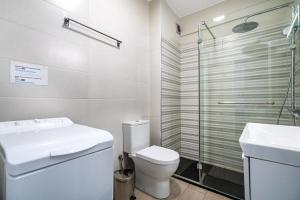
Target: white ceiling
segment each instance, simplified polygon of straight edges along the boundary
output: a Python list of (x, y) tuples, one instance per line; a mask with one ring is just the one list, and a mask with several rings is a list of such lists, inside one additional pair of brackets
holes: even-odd
[(173, 10), (178, 17), (183, 17), (192, 14), (196, 12), (207, 8), (222, 2), (225, 0), (166, 0), (169, 5)]

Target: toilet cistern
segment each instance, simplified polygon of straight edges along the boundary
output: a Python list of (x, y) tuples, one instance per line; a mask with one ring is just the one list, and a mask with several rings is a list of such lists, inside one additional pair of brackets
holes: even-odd
[(123, 122), (124, 153), (128, 153), (129, 157), (133, 160), (135, 166), (136, 176), (136, 187), (145, 192), (156, 198), (160, 199), (169, 197), (170, 191), (170, 178), (175, 172), (179, 164), (179, 154), (175, 151), (154, 145), (150, 147), (150, 133), (149, 120), (136, 120), (136, 121)]

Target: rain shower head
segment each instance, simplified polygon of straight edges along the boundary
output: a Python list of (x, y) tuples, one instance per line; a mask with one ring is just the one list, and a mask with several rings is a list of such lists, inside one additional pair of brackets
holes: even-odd
[(258, 27), (258, 23), (253, 21), (249, 22), (245, 21), (244, 23), (240, 24), (237, 25), (232, 28), (232, 32), (237, 33), (243, 33), (253, 30)]

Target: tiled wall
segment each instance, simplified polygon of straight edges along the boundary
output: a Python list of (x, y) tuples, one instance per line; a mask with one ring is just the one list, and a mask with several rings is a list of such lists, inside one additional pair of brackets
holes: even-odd
[[(67, 116), (78, 123), (108, 130), (113, 134), (115, 141), (115, 156), (123, 151), (121, 121), (126, 120), (131, 120), (148, 117), (149, 113), (149, 46), (149, 9), (147, 1), (135, 0), (111, 0), (107, 1), (91, 0), (0, 0), (0, 117), (0, 121)], [(34, 86), (14, 85), (9, 83), (9, 66), (11, 60), (15, 60), (49, 66), (49, 86)], [(63, 20), (66, 15), (109, 34), (123, 41), (120, 50), (66, 29), (62, 28)], [(115, 162), (116, 168), (119, 162)]]
[(161, 64), (162, 68), (161, 73), (161, 108), (162, 124), (161, 122), (162, 138), (162, 146), (180, 152), (181, 125), (180, 114), (180, 88), (181, 84), (180, 71), (180, 53), (179, 49), (178, 44), (170, 42), (166, 39), (162, 38), (161, 45), (161, 50), (162, 54), (161, 59)]
[[(152, 80), (151, 87), (154, 83), (157, 90), (157, 85), (159, 85), (159, 90), (155, 91), (159, 94), (159, 111), (160, 121), (158, 122), (154, 121), (154, 124), (157, 124), (156, 128), (159, 128), (159, 145), (178, 151), (180, 151), (180, 100), (179, 96), (180, 90), (180, 64), (179, 35), (176, 31), (176, 26), (179, 22), (179, 19), (173, 11), (168, 5), (166, 1), (164, 0), (152, 0), (150, 5), (154, 4), (158, 1), (160, 6), (160, 25), (159, 42), (155, 44), (159, 44), (159, 65), (152, 66), (159, 70), (160, 74), (156, 73), (151, 79)], [(152, 95), (151, 100), (152, 102)]]
[(181, 116), (181, 156), (195, 160), (199, 160), (199, 80), (198, 75), (199, 71), (198, 60), (198, 47), (196, 42), (180, 46), (181, 54)]

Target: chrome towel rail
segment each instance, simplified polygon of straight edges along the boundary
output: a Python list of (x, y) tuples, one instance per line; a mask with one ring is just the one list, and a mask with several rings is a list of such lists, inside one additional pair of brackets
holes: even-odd
[(274, 102), (236, 102), (224, 101), (220, 101), (222, 102), (218, 102), (218, 104), (229, 105), (273, 105), (276, 103)]
[(91, 30), (96, 32), (108, 38), (116, 41), (117, 43), (117, 47), (120, 48), (120, 46), (122, 42), (122, 41), (115, 38), (106, 34), (95, 29), (88, 26), (77, 21), (70, 18), (66, 18), (68, 17), (64, 18), (64, 22), (63, 27), (68, 28), (69, 28), (70, 24), (70, 20), (71, 21), (84, 27)]

